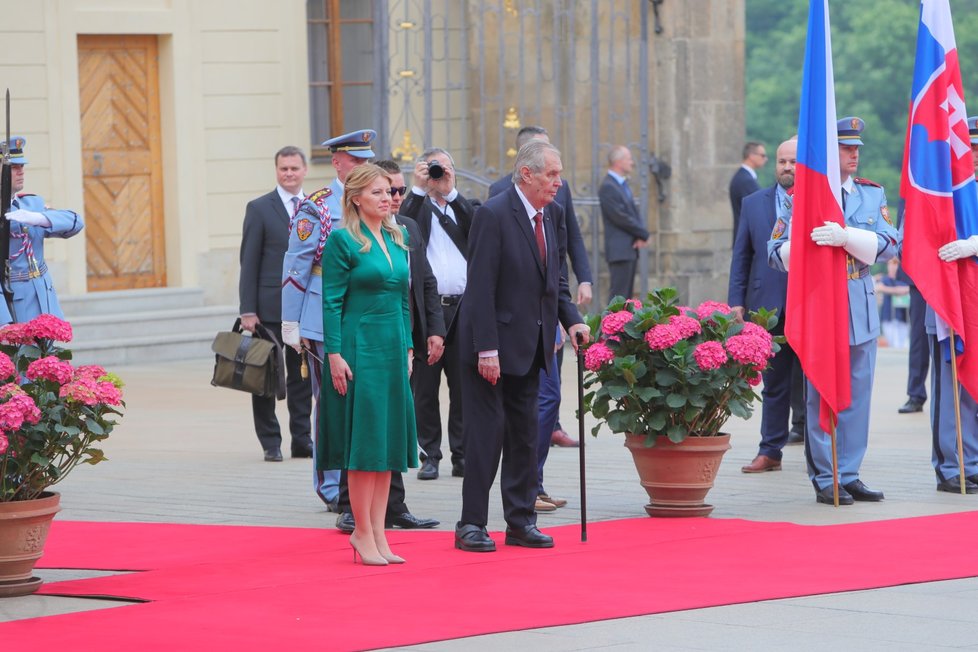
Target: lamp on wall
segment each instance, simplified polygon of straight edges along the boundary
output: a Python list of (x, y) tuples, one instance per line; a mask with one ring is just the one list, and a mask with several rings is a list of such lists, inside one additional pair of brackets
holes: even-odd
[(655, 179), (657, 187), (657, 196), (659, 203), (663, 203), (667, 197), (664, 189), (664, 181), (671, 177), (671, 166), (667, 163), (653, 154), (650, 154), (649, 163), (650, 172)]
[(651, 0), (654, 16), (654, 30), (656, 34), (661, 34), (663, 30), (660, 19), (659, 12), (659, 7), (663, 4), (664, 0)]

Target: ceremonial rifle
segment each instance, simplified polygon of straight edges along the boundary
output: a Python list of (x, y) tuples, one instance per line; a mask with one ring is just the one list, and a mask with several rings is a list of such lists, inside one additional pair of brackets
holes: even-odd
[(0, 285), (12, 322), (16, 322), (13, 300), (13, 293), (10, 278), (10, 266), (9, 259), (10, 225), (6, 215), (10, 208), (13, 196), (12, 183), (12, 169), (10, 161), (10, 93), (8, 88), (5, 96), (6, 116), (6, 125), (5, 138), (0, 149), (2, 156), (2, 173), (0, 173)]

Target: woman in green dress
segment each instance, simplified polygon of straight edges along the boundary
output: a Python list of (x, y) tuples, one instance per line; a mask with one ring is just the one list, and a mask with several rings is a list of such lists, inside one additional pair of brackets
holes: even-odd
[(324, 445), (317, 448), (319, 469), (347, 469), (351, 507), (356, 525), (349, 542), (364, 564), (377, 565), (405, 562), (391, 551), (385, 535), (384, 524), (392, 469), (402, 472), (418, 464), (415, 414), (409, 380), (413, 352), (408, 295), (408, 246), (403, 229), (390, 217), (391, 183), (385, 171), (373, 164), (363, 164), (354, 169), (345, 182), (343, 200), (343, 227), (331, 233), (323, 252), (324, 335), (330, 378), (323, 378), (321, 422)]

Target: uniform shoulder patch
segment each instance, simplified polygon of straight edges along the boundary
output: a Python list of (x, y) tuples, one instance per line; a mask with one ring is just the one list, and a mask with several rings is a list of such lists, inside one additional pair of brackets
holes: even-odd
[(300, 241), (304, 241), (308, 239), (314, 230), (313, 222), (307, 218), (302, 218), (296, 222), (295, 228), (297, 236), (299, 237)]
[(884, 205), (880, 209), (881, 215), (884, 220), (891, 226), (895, 225), (894, 224), (888, 210), (888, 206)]
[(332, 189), (328, 187), (324, 187), (316, 191), (307, 197), (308, 200), (318, 205), (319, 204), (328, 197), (332, 195)]
[(770, 239), (774, 240), (780, 238), (785, 232), (787, 228), (787, 222), (783, 218), (779, 217), (776, 221)]
[(853, 180), (855, 184), (865, 185), (879, 188), (883, 187), (877, 183), (866, 178), (854, 177)]

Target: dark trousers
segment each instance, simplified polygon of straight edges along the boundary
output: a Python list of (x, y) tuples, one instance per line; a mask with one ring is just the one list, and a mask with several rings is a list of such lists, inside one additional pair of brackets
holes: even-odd
[(476, 365), (465, 363), (462, 370), (462, 390), (465, 413), (466, 468), (463, 481), (461, 523), (483, 527), (487, 526), (489, 494), (502, 458), (500, 481), (505, 521), (514, 528), (521, 528), (536, 523), (535, 504), (538, 481), (537, 457), (538, 421), (539, 365), (534, 363), (526, 376), (503, 374), (494, 386), (479, 375)]
[(632, 298), (634, 291), (635, 274), (637, 265), (637, 253), (636, 257), (630, 260), (622, 261), (616, 261), (608, 263), (610, 275), (609, 300), (614, 297), (620, 295), (627, 299)]
[[(799, 390), (796, 397), (796, 376), (801, 377), (800, 366), (797, 356), (788, 344), (784, 343), (771, 361), (769, 367), (763, 374), (761, 437), (758, 453), (777, 460), (782, 459), (782, 450), (787, 442), (789, 431), (789, 412), (793, 411), (795, 416), (804, 424), (804, 412), (803, 393)], [(779, 323), (775, 330), (776, 335), (782, 334), (783, 326)]]
[(926, 382), (929, 366), (929, 356), (928, 341), (924, 324), (926, 308), (926, 302), (917, 288), (911, 284), (909, 315), (910, 325), (907, 394), (909, 399), (918, 401), (922, 403), (927, 400)]
[[(460, 376), (460, 363), (457, 343), (446, 343), (442, 358), (433, 365), (428, 365), (425, 358), (416, 355), (411, 381), (414, 395), (418, 442), (427, 457), (436, 463), (441, 460), (442, 420), (439, 397), (439, 392), (442, 373), (446, 375), (449, 391), (448, 436), (452, 462), (464, 461), (465, 451), (463, 432), (463, 415)], [(452, 324), (458, 305), (444, 306), (445, 325)]]
[[(405, 502), (405, 489), (402, 474), (395, 471), (391, 473), (391, 481), (386, 514), (389, 518), (395, 516), (409, 512)], [(342, 469), (340, 476), (338, 507), (339, 512), (344, 513), (352, 513), (350, 505), (347, 471)]]
[(791, 406), (791, 431), (800, 435), (804, 436), (806, 428), (806, 402), (805, 389), (807, 384), (800, 361), (796, 358), (792, 371)]
[[(312, 393), (310, 381), (301, 377), (300, 368), (300, 357), (291, 347), (285, 346), (285, 358), (287, 382), (287, 404), (289, 415), (289, 428), (293, 447), (312, 447), (311, 430), (311, 401)], [(253, 418), (257, 436), (264, 450), (282, 446), (282, 437), (279, 423), (275, 413), (276, 398), (263, 398), (252, 395), (252, 404)], [(281, 322), (262, 322), (263, 327), (272, 332), (281, 343)]]

